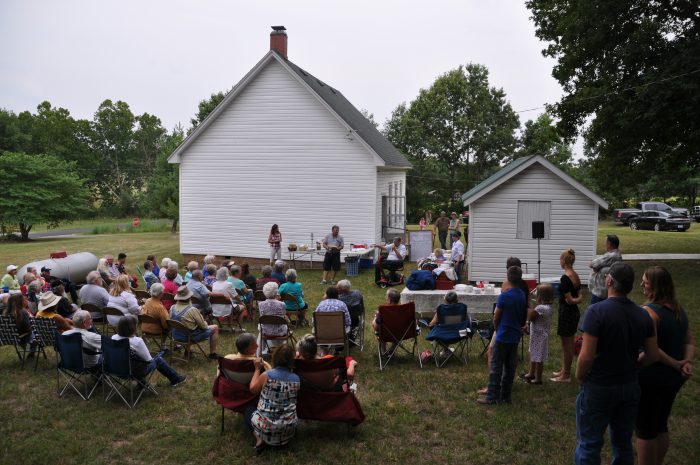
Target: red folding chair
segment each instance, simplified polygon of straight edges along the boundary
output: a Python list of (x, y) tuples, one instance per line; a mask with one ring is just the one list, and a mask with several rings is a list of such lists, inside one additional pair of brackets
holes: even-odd
[[(378, 307), (377, 325), (378, 327), (377, 342), (380, 371), (384, 369), (399, 350), (401, 350), (415, 357), (418, 361), (420, 367), (422, 368), (422, 362), (416, 353), (418, 334), (418, 329), (414, 302), (410, 302), (405, 304), (385, 304)], [(390, 343), (391, 347), (386, 348)]]
[(224, 409), (228, 409), (238, 413), (243, 414), (248, 407), (254, 407), (258, 404), (259, 394), (253, 394), (249, 389), (249, 384), (255, 370), (254, 364), (252, 360), (243, 360), (227, 359), (223, 357), (218, 357), (219, 372), (215, 379), (212, 391), (213, 398), (221, 407), (221, 435), (224, 431)]

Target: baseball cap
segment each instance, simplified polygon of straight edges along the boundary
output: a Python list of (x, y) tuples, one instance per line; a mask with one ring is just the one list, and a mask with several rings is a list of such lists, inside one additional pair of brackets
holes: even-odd
[(15, 265), (8, 265), (6, 269), (7, 273), (11, 272), (12, 271), (16, 270), (19, 268)]
[(625, 263), (621, 262), (617, 262), (612, 265), (609, 270), (609, 274), (613, 280), (620, 284), (624, 293), (630, 293), (634, 285), (634, 281), (635, 277), (633, 268), (629, 265)]
[(51, 271), (51, 269), (46, 267), (42, 267), (41, 270), (41, 272)]

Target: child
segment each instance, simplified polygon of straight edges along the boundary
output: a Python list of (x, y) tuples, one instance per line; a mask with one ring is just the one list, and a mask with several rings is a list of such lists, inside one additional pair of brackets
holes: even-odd
[(529, 309), (526, 325), (530, 322), (530, 340), (529, 344), (530, 362), (530, 367), (529, 372), (521, 377), (530, 384), (541, 385), (542, 383), (543, 364), (548, 360), (548, 342), (552, 312), (552, 305), (554, 297), (554, 292), (551, 284), (540, 284), (537, 289), (537, 306), (533, 309)]
[(494, 313), (493, 322), (496, 329), (496, 339), (491, 358), (489, 380), (486, 396), (476, 400), (480, 404), (488, 404), (511, 403), (511, 392), (517, 364), (518, 350), (518, 344), (522, 335), (522, 329), (525, 324), (527, 313), (527, 304), (526, 297), (517, 285), (522, 280), (522, 270), (516, 266), (510, 266), (507, 271), (507, 279), (502, 286), (502, 291), (498, 298)]

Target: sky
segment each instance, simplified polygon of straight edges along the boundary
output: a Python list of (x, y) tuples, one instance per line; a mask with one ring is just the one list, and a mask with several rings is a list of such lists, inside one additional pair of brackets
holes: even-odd
[[(398, 104), (413, 101), (421, 88), (428, 88), (439, 75), (469, 62), (483, 64), (489, 69), (491, 86), (503, 88), (514, 110), (523, 111), (558, 101), (563, 91), (550, 74), (555, 60), (541, 56), (545, 45), (535, 37), (535, 29), (522, 0), (442, 0), (424, 1), (404, 0), (355, 0), (348, 2), (313, 0), (220, 1), (210, 0), (60, 0), (0, 0), (0, 107), (17, 112), (35, 109), (45, 99), (55, 106), (67, 108), (74, 117), (91, 119), (99, 104), (106, 99), (126, 101), (136, 115), (146, 112), (158, 116), (169, 131), (180, 122), (187, 129), (200, 101), (214, 93), (232, 88), (269, 50), (270, 25), (284, 25), (287, 29), (289, 59), (343, 93), (357, 108), (368, 110), (381, 125)], [(519, 113), (521, 124), (540, 115), (542, 109)]]

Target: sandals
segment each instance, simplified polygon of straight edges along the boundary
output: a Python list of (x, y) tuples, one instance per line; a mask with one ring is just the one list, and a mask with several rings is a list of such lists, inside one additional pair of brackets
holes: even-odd
[(544, 383), (540, 380), (541, 381), (535, 381), (534, 378), (530, 378), (526, 379), (527, 384), (536, 385), (541, 385)]
[(528, 382), (533, 379), (534, 379), (534, 376), (533, 376), (528, 373), (521, 373), (520, 375), (519, 373), (519, 378)]
[(559, 376), (551, 378), (550, 377), (550, 381), (557, 383), (571, 383), (571, 377), (563, 378)]

